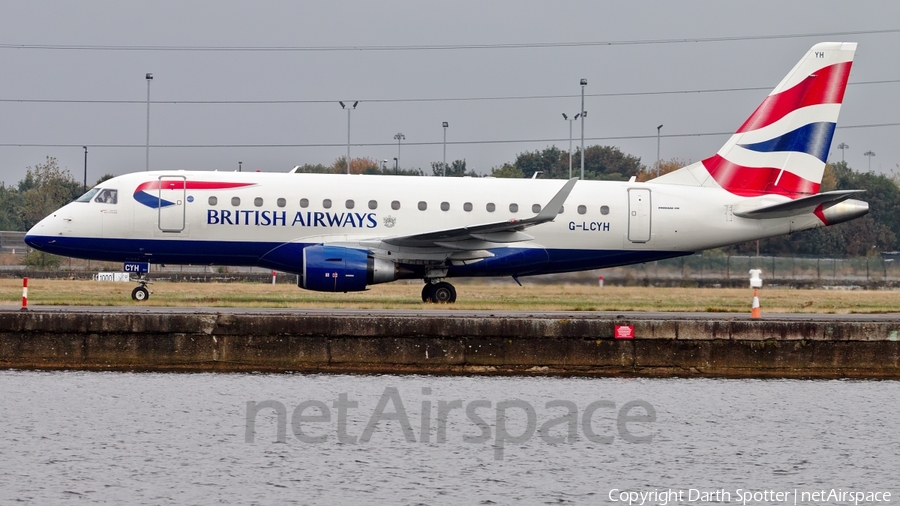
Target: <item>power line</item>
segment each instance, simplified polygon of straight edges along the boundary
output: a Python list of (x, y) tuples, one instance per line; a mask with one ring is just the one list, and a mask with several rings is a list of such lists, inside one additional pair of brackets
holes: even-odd
[[(535, 100), (577, 98), (581, 95), (569, 94), (565, 95), (533, 95), (511, 96), (477, 97), (368, 99), (361, 99), (367, 103), (392, 103), (437, 102), (492, 101), (515, 100)], [(337, 99), (297, 99), (295, 100), (156, 100), (149, 103), (160, 105), (274, 105), (297, 104), (334, 104)], [(769, 91), (773, 88), (769, 87), (740, 87), (686, 90), (662, 90), (638, 92), (612, 92), (587, 94), (584, 96), (602, 98), (632, 96), (650, 96), (688, 94), (697, 94), (754, 91)], [(143, 100), (41, 99), (7, 99), (0, 99), (0, 103), (30, 103), (93, 104), (136, 104), (145, 105), (147, 101)], [(847, 86), (879, 84), (891, 84), (900, 83), (900, 79), (852, 82)]]
[(736, 41), (765, 40), (836, 36), (887, 34), (900, 32), (900, 28), (893, 29), (820, 32), (697, 38), (643, 39), (636, 40), (567, 42), (537, 42), (498, 44), (451, 44), (397, 45), (321, 46), (174, 46), (152, 45), (93, 45), (71, 44), (0, 44), (0, 49), (27, 50), (107, 51), (176, 51), (199, 52), (348, 52), (371, 51), (411, 51), (505, 49), (587, 47), (598, 46), (620, 46), (718, 42)]
[[(272, 149), (277, 148), (307, 148), (330, 147), (344, 147), (347, 143), (316, 143), (298, 144), (277, 143), (273, 144), (156, 144), (149, 147), (174, 149), (187, 148), (195, 149), (204, 148), (241, 148), (245, 149), (256, 148)], [(546, 138), (540, 139), (477, 140), (473, 141), (447, 141), (448, 145), (469, 145), (565, 142), (569, 138)], [(0, 143), (0, 147), (82, 148), (86, 143), (69, 144), (15, 143)], [(679, 133), (662, 135), (661, 138), (675, 138), (721, 136), (732, 135), (734, 131)], [(613, 136), (597, 137), (586, 137), (585, 141), (607, 141), (653, 139), (657, 138), (657, 134), (647, 135)], [(837, 129), (882, 128), (900, 126), (900, 122), (866, 124), (838, 126)], [(91, 148), (145, 148), (145, 144), (105, 144), (87, 143)], [(379, 142), (377, 143), (352, 143), (351, 146), (360, 147), (373, 147), (396, 146), (391, 142)], [(422, 141), (404, 143), (405, 146), (436, 146), (443, 145), (442, 141), (431, 142)]]

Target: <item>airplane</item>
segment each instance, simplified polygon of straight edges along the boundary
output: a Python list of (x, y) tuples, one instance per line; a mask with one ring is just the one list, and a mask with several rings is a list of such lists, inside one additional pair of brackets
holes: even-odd
[[(714, 155), (646, 182), (519, 179), (241, 172), (173, 171), (137, 172), (108, 179), (36, 224), (24, 237), (30, 247), (53, 254), (95, 260), (125, 262), (126, 270), (144, 270), (152, 264), (255, 266), (296, 274), (301, 288), (326, 292), (362, 291), (371, 285), (402, 279), (423, 279), (422, 302), (451, 303), (457, 299), (456, 289), (446, 279), (459, 277), (504, 276), (518, 277), (613, 267), (689, 255), (699, 251), (845, 222), (867, 214), (868, 203), (850, 198), (862, 190), (818, 193), (857, 43), (816, 43)], [(143, 280), (131, 295), (138, 302), (150, 296)]]

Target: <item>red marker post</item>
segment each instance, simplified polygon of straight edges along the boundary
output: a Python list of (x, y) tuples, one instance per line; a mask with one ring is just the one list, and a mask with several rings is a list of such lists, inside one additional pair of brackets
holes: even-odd
[(758, 295), (759, 290), (762, 286), (762, 280), (760, 276), (762, 271), (759, 269), (752, 269), (749, 271), (750, 277), (750, 286), (754, 291), (751, 308), (751, 318), (756, 319), (761, 318), (761, 310)]
[(27, 311), (27, 304), (28, 278), (24, 276), (23, 281), (22, 306), (21, 309), (23, 311)]

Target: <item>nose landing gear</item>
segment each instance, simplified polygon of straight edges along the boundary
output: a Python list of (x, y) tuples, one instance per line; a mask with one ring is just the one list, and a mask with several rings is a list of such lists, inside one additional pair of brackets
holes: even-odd
[(452, 284), (445, 282), (432, 283), (426, 280), (425, 286), (423, 287), (422, 294), (422, 300), (426, 303), (453, 303), (456, 301), (457, 295), (455, 288)]
[(150, 282), (145, 280), (139, 280), (139, 286), (134, 289), (131, 294), (132, 299), (138, 302), (141, 302), (149, 299), (151, 293), (146, 285)]

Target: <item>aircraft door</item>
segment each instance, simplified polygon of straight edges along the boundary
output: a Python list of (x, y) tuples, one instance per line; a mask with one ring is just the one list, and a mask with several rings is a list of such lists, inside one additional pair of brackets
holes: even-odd
[(651, 237), (651, 197), (649, 189), (634, 188), (628, 190), (629, 201), (628, 212), (628, 238), (630, 242), (641, 243), (648, 242)]
[(162, 176), (159, 178), (158, 201), (158, 227), (162, 232), (173, 233), (178, 233), (183, 231), (185, 227), (185, 218), (186, 178), (183, 176)]

